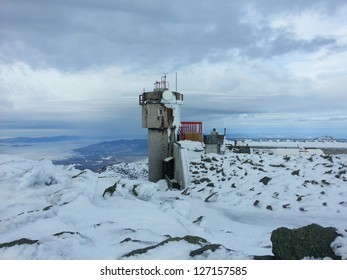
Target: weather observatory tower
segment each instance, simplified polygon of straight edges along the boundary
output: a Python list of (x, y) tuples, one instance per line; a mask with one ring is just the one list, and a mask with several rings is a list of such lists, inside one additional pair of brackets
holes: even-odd
[(180, 110), (183, 103), (183, 95), (176, 91), (170, 91), (166, 75), (162, 76), (160, 81), (155, 81), (153, 91), (147, 92), (144, 91), (143, 94), (139, 95), (139, 105), (142, 106), (142, 127), (148, 129), (148, 153), (149, 175), (149, 181), (156, 182), (165, 177), (166, 169), (165, 163), (173, 156), (173, 149), (177, 136), (177, 131), (180, 126)]

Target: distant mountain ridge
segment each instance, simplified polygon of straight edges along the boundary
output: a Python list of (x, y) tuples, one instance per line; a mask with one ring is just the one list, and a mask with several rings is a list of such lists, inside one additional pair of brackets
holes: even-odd
[(55, 142), (66, 141), (79, 140), (83, 139), (79, 136), (71, 136), (61, 135), (63, 136), (43, 137), (17, 137), (0, 139), (0, 143), (5, 144), (28, 143), (40, 143)]
[(143, 155), (147, 154), (147, 143), (148, 143), (147, 139), (120, 139), (122, 140), (106, 141), (86, 146), (78, 149), (73, 150), (81, 154), (96, 153), (105, 153), (105, 156), (110, 156), (110, 154), (125, 155), (129, 155), (130, 152), (133, 155)]

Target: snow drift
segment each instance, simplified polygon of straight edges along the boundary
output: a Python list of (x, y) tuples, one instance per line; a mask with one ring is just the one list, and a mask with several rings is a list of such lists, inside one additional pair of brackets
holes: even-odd
[(340, 235), (332, 244), (335, 254), (347, 260), (347, 155), (290, 155), (248, 154), (204, 155), (199, 148), (183, 143), (188, 148), (190, 184), (184, 191), (168, 190), (165, 180), (153, 183), (146, 181), (147, 166), (145, 161), (129, 164), (116, 165), (105, 169), (98, 174), (88, 170), (80, 171), (71, 166), (57, 166), (46, 160), (34, 161), (11, 155), (0, 155), (0, 259), (251, 259), (255, 255), (271, 255), (271, 232), (279, 227), (297, 228), (313, 223), (335, 227)]

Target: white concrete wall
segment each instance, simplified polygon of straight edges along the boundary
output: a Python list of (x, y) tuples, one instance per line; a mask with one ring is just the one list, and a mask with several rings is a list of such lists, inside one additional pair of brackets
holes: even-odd
[(190, 181), (189, 174), (189, 164), (188, 159), (187, 150), (181, 147), (179, 144), (175, 143), (174, 146), (175, 169), (175, 179), (182, 189), (186, 188), (189, 184), (189, 179)]

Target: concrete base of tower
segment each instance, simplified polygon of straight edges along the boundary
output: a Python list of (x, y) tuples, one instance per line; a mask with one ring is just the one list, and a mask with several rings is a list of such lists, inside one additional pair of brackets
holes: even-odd
[(169, 150), (168, 145), (169, 145), (167, 129), (148, 129), (148, 161), (149, 181), (156, 182), (164, 178), (164, 160), (169, 156), (168, 153)]

